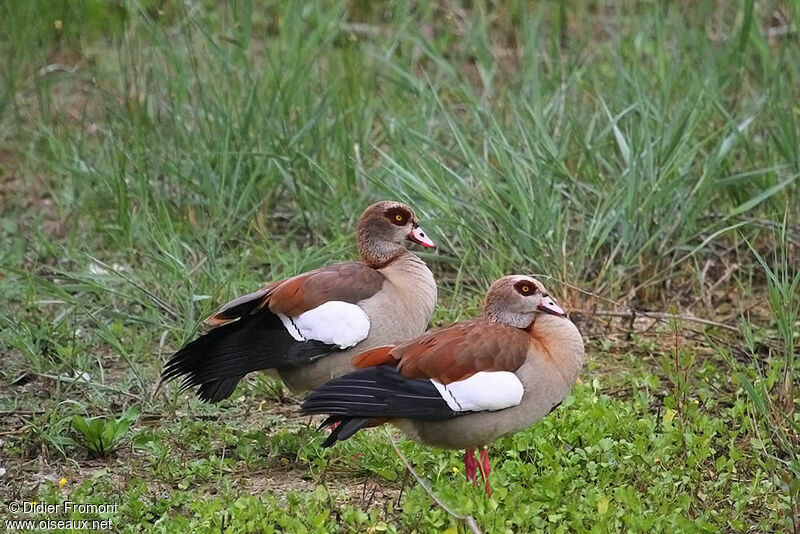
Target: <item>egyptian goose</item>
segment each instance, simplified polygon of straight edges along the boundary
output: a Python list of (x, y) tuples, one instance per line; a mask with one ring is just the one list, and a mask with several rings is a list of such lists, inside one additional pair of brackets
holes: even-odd
[[(465, 464), (467, 478), (477, 484), (475, 449), (488, 444), (500, 436), (525, 429), (557, 407), (569, 392), (582, 366), (584, 351), (581, 335), (562, 309), (548, 294), (540, 282), (528, 276), (507, 276), (493, 283), (486, 295), (483, 318), (459, 322), (398, 345), (376, 348), (356, 356), (353, 362), (360, 369), (330, 381), (309, 395), (301, 407), (303, 414), (328, 414), (322, 426), (331, 425), (332, 432), (322, 444), (326, 447), (350, 437), (359, 429), (391, 422), (412, 439), (423, 444), (453, 449), (466, 449)], [(481, 450), (481, 471), (487, 493), (491, 494), (488, 481), (490, 469), (488, 450)]]
[(183, 390), (198, 386), (197, 394), (204, 401), (217, 402), (230, 396), (239, 380), (247, 373), (259, 370), (275, 370), (291, 390), (298, 391), (318, 387), (332, 378), (352, 370), (351, 358), (364, 350), (413, 338), (424, 332), (435, 307), (437, 290), (433, 275), (422, 259), (405, 249), (403, 244), (408, 240), (426, 247), (434, 247), (434, 243), (422, 230), (412, 209), (400, 202), (384, 201), (368, 206), (357, 223), (357, 244), (361, 261), (335, 264), (275, 282), (255, 292), (230, 301), (205, 321), (214, 328), (185, 346), (167, 362), (162, 374), (162, 383), (181, 377)]

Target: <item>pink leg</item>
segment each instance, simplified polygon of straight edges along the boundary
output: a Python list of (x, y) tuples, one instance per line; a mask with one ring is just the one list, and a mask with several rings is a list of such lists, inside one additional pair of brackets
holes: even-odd
[(465, 473), (467, 480), (471, 481), (477, 486), (477, 473), (478, 463), (475, 457), (475, 448), (465, 449), (464, 463), (465, 467)]
[(337, 421), (328, 426), (331, 433), (332, 432), (341, 425), (341, 421)]
[(481, 476), (485, 483), (485, 491), (490, 498), (492, 494), (489, 483), (489, 476), (491, 472), (491, 467), (488, 453), (488, 449), (484, 448), (480, 450), (480, 464)]

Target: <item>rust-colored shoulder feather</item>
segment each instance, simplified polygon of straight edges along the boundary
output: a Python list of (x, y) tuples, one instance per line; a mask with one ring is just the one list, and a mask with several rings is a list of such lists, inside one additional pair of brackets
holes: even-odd
[(391, 351), (391, 355), (399, 361), (398, 368), (402, 375), (408, 378), (434, 378), (445, 384), (465, 379), (480, 371), (515, 371), (523, 364), (529, 348), (531, 339), (527, 331), (483, 319), (477, 319), (458, 323), (434, 332), (422, 336), (398, 346)]
[(396, 364), (397, 361), (392, 354), (393, 346), (383, 346), (363, 352), (354, 357), (351, 361), (354, 367), (359, 369), (363, 368), (372, 367), (385, 364)]

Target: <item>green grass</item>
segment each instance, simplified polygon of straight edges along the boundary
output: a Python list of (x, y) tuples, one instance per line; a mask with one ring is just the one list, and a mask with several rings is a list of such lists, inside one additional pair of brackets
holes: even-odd
[[(568, 403), (533, 428), (492, 445), (494, 498), (465, 483), (457, 454), (401, 444), (441, 497), (491, 532), (790, 531), (797, 528), (800, 487), (797, 345), (800, 177), (799, 2), (473, 2), (207, 2), (40, 1), (0, 3), (0, 350), (5, 357), (0, 379), (0, 508), (15, 499), (116, 502), (115, 529), (122, 531), (438, 532), (458, 528), (418, 487), (403, 483), (404, 471), (382, 431), (371, 431), (324, 453), (312, 424), (294, 415), (297, 401), (265, 377), (252, 377), (222, 406), (208, 407), (173, 393), (152, 397), (162, 361), (198, 331), (200, 319), (228, 299), (276, 278), (355, 256), (352, 229), (361, 210), (372, 200), (391, 198), (409, 202), (440, 249), (424, 256), (441, 283), (436, 325), (474, 315), (489, 281), (511, 272), (536, 273), (574, 314), (588, 342), (588, 364)], [(74, 416), (109, 424), (134, 406), (140, 415), (107, 456), (96, 459), (72, 423)], [(628, 309), (701, 316), (741, 332), (676, 319), (656, 325), (593, 313)]]

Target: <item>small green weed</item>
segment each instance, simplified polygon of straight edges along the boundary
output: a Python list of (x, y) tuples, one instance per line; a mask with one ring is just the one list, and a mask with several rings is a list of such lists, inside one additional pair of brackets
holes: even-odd
[(133, 423), (138, 419), (139, 413), (137, 407), (131, 406), (119, 418), (109, 417), (96, 417), (86, 418), (77, 414), (72, 417), (71, 425), (82, 437), (87, 450), (95, 457), (103, 457), (115, 451)]

